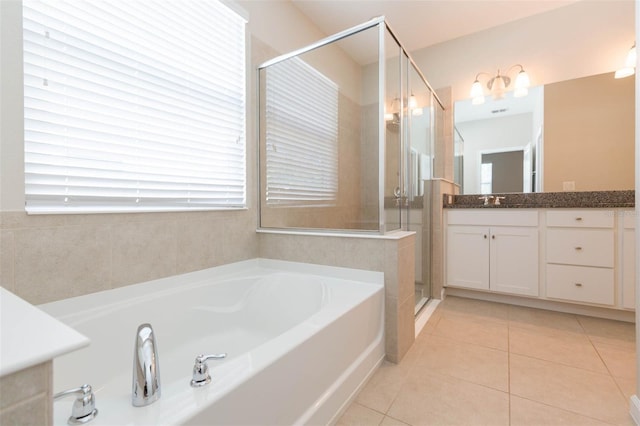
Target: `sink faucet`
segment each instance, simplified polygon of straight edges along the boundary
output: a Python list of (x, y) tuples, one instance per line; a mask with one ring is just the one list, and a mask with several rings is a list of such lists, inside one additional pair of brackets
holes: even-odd
[(478, 197), (479, 199), (484, 201), (483, 205), (489, 205), (490, 203), (494, 198), (494, 196), (492, 195), (484, 195), (480, 197)]
[(150, 324), (146, 323), (139, 326), (137, 332), (134, 350), (133, 373), (132, 400), (133, 406), (139, 407), (148, 405), (159, 399), (161, 394), (159, 364), (157, 348), (154, 332)]

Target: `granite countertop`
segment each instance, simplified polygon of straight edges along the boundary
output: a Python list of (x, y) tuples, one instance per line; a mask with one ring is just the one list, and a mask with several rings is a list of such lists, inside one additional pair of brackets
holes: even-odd
[(443, 207), (448, 208), (570, 208), (633, 208), (635, 204), (635, 190), (618, 190), (614, 191), (594, 191), (570, 192), (523, 193), (489, 194), (495, 197), (506, 197), (500, 201), (501, 205), (484, 205), (484, 200), (479, 198), (484, 196), (479, 194), (459, 195), (444, 194), (443, 201)]

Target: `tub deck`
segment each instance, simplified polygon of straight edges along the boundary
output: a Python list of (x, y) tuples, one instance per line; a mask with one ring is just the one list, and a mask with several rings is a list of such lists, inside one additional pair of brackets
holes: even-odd
[[(131, 424), (325, 424), (331, 421), (384, 356), (383, 329), (383, 278), (381, 273), (260, 259), (256, 259), (42, 305), (42, 309), (91, 339), (91, 346), (54, 360), (54, 392), (89, 383), (94, 388), (99, 416), (90, 423), (96, 425)], [(159, 355), (162, 397), (147, 407), (134, 407), (130, 404), (134, 337), (138, 324), (150, 322), (156, 335)], [(209, 362), (213, 383), (201, 388), (189, 387), (194, 359), (198, 354), (227, 352), (227, 359)], [(64, 425), (71, 409), (72, 399), (54, 403), (54, 424)]]

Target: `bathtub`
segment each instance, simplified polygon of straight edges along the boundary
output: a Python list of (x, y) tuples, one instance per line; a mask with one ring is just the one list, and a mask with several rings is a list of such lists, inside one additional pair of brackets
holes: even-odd
[[(146, 425), (169, 424), (200, 425), (266, 425), (331, 424), (384, 357), (383, 273), (261, 259), (254, 259), (223, 266), (41, 305), (41, 309), (90, 338), (91, 343), (87, 348), (54, 359), (53, 393), (87, 384), (93, 387), (99, 414), (89, 425)], [(158, 401), (145, 407), (133, 407), (131, 403), (133, 349), (136, 330), (139, 324), (149, 322), (153, 327), (157, 342), (162, 395)], [(191, 388), (190, 381), (196, 355), (227, 352), (225, 360), (208, 361), (213, 381), (205, 387)], [(73, 397), (54, 402), (54, 425), (65, 425), (70, 414)]]

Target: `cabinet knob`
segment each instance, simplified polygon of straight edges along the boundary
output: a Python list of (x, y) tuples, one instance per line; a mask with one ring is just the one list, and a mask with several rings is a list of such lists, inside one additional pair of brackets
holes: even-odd
[(575, 286), (578, 287), (582, 287), (582, 283), (575, 283)]
[(483, 235), (484, 239), (487, 239), (487, 235), (485, 235), (487, 234)]
[(494, 236), (493, 234), (491, 238), (495, 240), (496, 236), (495, 238), (495, 234)]

